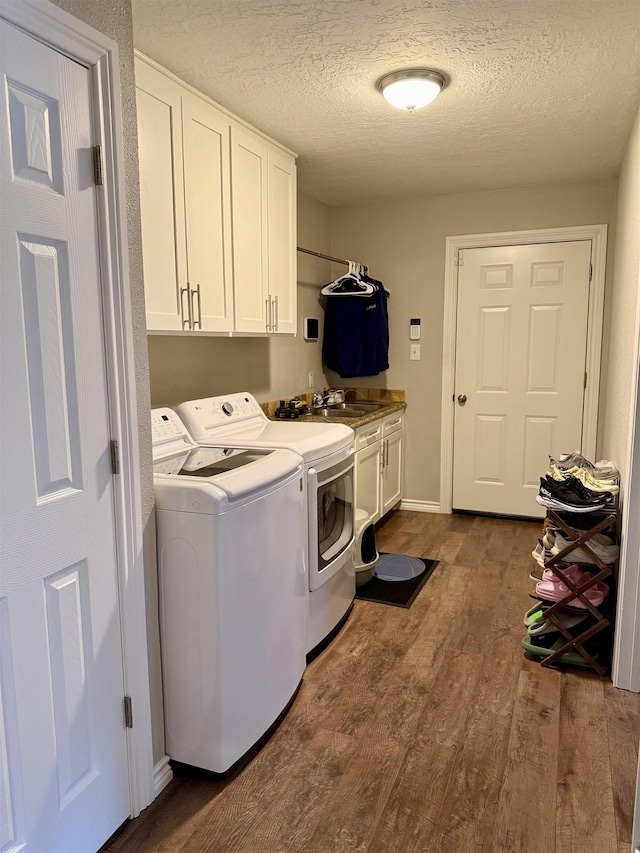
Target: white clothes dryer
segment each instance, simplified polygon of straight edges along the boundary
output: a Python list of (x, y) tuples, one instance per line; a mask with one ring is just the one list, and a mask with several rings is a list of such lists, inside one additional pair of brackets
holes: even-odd
[(270, 421), (254, 397), (248, 391), (181, 403), (176, 409), (196, 442), (206, 444), (223, 436), (236, 446), (251, 447), (289, 448), (304, 459), (307, 518), (305, 563), (307, 574), (307, 659), (311, 658), (335, 635), (349, 615), (355, 594), (354, 543), (354, 504), (353, 481), (354, 459), (354, 431), (344, 424), (301, 423), (296, 420)]
[(306, 596), (303, 475), (303, 460), (292, 451), (277, 449), (238, 449), (234, 446), (206, 447), (194, 443), (176, 413), (169, 409), (152, 410), (152, 422), (166, 748), (171, 759), (221, 774), (244, 762), (272, 731), (288, 708), (299, 687), (306, 663), (305, 646)]

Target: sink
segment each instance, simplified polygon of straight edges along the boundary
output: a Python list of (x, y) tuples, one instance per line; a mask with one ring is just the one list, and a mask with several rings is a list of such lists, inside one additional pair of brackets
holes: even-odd
[(364, 412), (371, 412), (385, 407), (389, 404), (383, 403), (379, 403), (367, 401), (360, 401), (356, 401), (339, 403), (329, 405), (327, 408), (341, 410), (364, 410)]
[(354, 418), (361, 418), (370, 412), (370, 409), (357, 408), (350, 406), (344, 408), (331, 406), (312, 409), (306, 414), (316, 417), (343, 419)]
[(325, 418), (329, 419), (333, 418), (340, 419), (361, 418), (373, 412), (386, 407), (389, 404), (366, 401), (355, 401), (351, 402), (347, 402), (331, 404), (321, 407), (310, 409), (307, 414), (311, 416)]

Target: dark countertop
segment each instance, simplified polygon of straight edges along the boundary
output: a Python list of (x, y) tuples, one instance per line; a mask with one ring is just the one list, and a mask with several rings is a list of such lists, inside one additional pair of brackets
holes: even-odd
[[(406, 409), (406, 402), (394, 402), (380, 401), (385, 403), (384, 407), (368, 413), (358, 418), (342, 418), (338, 416), (329, 418), (314, 416), (310, 411), (307, 415), (302, 415), (298, 420), (299, 422), (326, 423), (338, 423), (347, 425), (355, 430), (360, 427), (374, 422), (394, 412)], [(353, 401), (354, 407), (357, 407), (357, 401)], [(368, 402), (376, 402), (372, 400)]]

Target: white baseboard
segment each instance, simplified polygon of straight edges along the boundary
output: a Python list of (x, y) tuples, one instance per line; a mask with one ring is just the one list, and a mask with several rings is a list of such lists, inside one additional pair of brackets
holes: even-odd
[(169, 764), (169, 756), (165, 755), (154, 767), (153, 775), (154, 791), (154, 797), (157, 797), (173, 778), (172, 770)]
[(437, 502), (410, 500), (401, 500), (400, 509), (410, 511), (432, 513), (440, 513), (440, 504)]

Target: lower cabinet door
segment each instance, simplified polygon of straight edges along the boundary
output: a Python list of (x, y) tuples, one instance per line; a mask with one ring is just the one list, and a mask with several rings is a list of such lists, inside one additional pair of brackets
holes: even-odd
[(366, 511), (375, 523), (381, 516), (381, 480), (382, 442), (379, 441), (358, 451), (356, 455), (355, 476), (355, 483), (356, 507)]
[(402, 499), (402, 443), (403, 431), (399, 430), (383, 440), (384, 462), (382, 472), (382, 502), (381, 515), (384, 515)]

